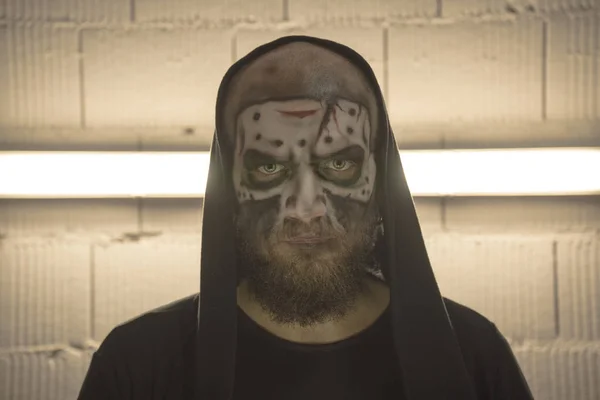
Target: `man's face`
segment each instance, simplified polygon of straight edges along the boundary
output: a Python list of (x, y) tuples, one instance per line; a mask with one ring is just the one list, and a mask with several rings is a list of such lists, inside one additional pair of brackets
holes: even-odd
[(233, 181), (240, 205), (237, 226), (242, 247), (244, 275), (254, 296), (276, 321), (306, 325), (343, 316), (361, 290), (367, 256), (372, 248), (376, 215), (372, 196), (375, 179), (375, 168), (369, 114), (365, 106), (341, 99), (328, 104), (308, 98), (283, 101), (271, 101), (251, 106), (243, 110), (237, 118)]

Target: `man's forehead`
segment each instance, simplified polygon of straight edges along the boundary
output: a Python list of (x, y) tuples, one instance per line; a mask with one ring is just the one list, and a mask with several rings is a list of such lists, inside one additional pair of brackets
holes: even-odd
[(332, 104), (312, 99), (294, 99), (285, 101), (271, 101), (251, 106), (245, 109), (238, 118), (238, 138), (236, 142), (236, 152), (240, 154), (252, 149), (284, 159), (293, 158), (299, 158), (300, 154), (309, 152), (317, 156), (322, 156), (331, 154), (351, 146), (358, 146), (366, 150), (370, 148), (370, 125), (367, 110), (363, 105), (346, 100), (340, 99)]
[(310, 98), (318, 102), (330, 102), (337, 98), (346, 98), (362, 104), (370, 111), (374, 131), (376, 131), (376, 103), (372, 88), (368, 84), (362, 71), (347, 59), (332, 51), (313, 44), (298, 42), (279, 47), (257, 58), (242, 69), (232, 80), (226, 94), (224, 117), (225, 131), (233, 136), (235, 122), (242, 111), (257, 103), (266, 104), (278, 99)]
[(259, 120), (272, 122), (277, 121), (287, 124), (294, 125), (294, 124), (301, 125), (312, 122), (324, 114), (327, 106), (324, 102), (313, 99), (305, 98), (299, 98), (297, 99), (268, 101), (250, 106), (241, 113), (243, 121), (251, 114), (252, 120), (258, 122)]

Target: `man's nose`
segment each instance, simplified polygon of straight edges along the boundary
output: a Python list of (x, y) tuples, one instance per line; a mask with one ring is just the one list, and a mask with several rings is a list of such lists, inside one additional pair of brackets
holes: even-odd
[[(313, 221), (322, 217), (326, 215), (326, 208), (324, 202), (317, 199), (314, 204), (310, 207), (302, 207), (304, 208), (295, 207), (287, 212), (286, 214), (286, 218), (298, 220), (308, 224)], [(295, 196), (291, 196), (288, 198), (288, 202), (292, 202), (296, 201)]]
[(326, 214), (325, 196), (321, 192), (319, 184), (312, 174), (308, 173), (298, 177), (295, 183), (295, 191), (285, 201), (286, 217), (299, 220), (308, 223), (315, 219), (322, 217)]

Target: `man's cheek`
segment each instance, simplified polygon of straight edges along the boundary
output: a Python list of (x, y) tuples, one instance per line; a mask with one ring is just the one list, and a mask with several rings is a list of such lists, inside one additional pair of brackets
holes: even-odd
[(277, 220), (279, 209), (279, 201), (280, 197), (278, 196), (269, 199), (249, 201), (243, 203), (240, 208), (239, 219), (239, 225), (247, 232), (251, 234), (268, 234), (273, 228)]
[(364, 217), (365, 211), (367, 208), (367, 204), (333, 195), (327, 196), (336, 219), (348, 230), (350, 230), (360, 223)]

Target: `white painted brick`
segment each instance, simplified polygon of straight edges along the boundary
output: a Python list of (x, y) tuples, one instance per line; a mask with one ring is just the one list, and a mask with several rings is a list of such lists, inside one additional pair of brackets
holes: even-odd
[(600, 235), (586, 235), (584, 236), (562, 237), (558, 239), (557, 254), (559, 325), (560, 337), (567, 339), (600, 340)]
[(75, 399), (78, 394), (91, 358), (90, 352), (77, 352), (69, 349), (55, 351), (12, 353), (0, 354), (0, 382), (7, 383), (0, 387), (1, 398), (8, 400), (56, 400)]
[(552, 240), (512, 236), (480, 236), (438, 235), (427, 238), (429, 254), (442, 295), (474, 309), (493, 321), (506, 336), (513, 338), (551, 338), (555, 336), (555, 313), (554, 309)]
[(442, 15), (445, 17), (468, 16), (478, 16), (488, 14), (518, 14), (538, 12), (544, 12), (560, 10), (575, 10), (588, 9), (594, 7), (595, 0), (442, 0)]
[(441, 149), (445, 147), (444, 141), (445, 129), (440, 129), (436, 127), (425, 126), (421, 123), (409, 124), (396, 121), (392, 128), (398, 148), (402, 150), (419, 149), (417, 150), (428, 149)]
[(138, 202), (134, 199), (54, 199), (43, 200), (23, 199), (0, 199), (0, 235), (21, 237), (33, 235), (42, 236), (79, 235), (83, 236), (100, 234), (119, 235), (125, 232), (138, 232)]
[(392, 124), (472, 121), (541, 120), (542, 103), (542, 23), (538, 20), (522, 18), (515, 21), (492, 21), (484, 23), (466, 21), (454, 23), (430, 25), (405, 25), (392, 28), (389, 33), (389, 111)]
[(129, 21), (130, 17), (130, 0), (5, 0), (6, 4), (7, 19), (14, 20), (30, 21), (32, 20), (55, 21), (98, 22)]
[(532, 344), (514, 347), (513, 349), (535, 398), (542, 400), (563, 400), (567, 399), (588, 400), (596, 400), (600, 398), (600, 345), (596, 342), (555, 342), (543, 344)]
[(553, 13), (548, 24), (548, 78), (547, 101), (547, 114), (549, 119), (600, 119), (600, 15), (596, 10), (584, 13)]
[[(10, 55), (11, 51), (10, 36), (11, 38), (9, 27), (0, 22), (0, 133), (3, 129), (10, 121), (13, 117), (11, 114), (11, 97), (16, 96), (10, 92), (11, 88), (14, 84), (14, 82), (10, 82), (10, 67), (15, 63), (13, 58)], [(4, 135), (0, 134), (0, 141)]]
[(135, 132), (122, 130), (113, 130), (109, 129), (95, 130), (76, 128), (32, 128), (15, 127), (11, 128), (0, 128), (0, 150), (46, 151), (136, 151), (139, 147), (139, 139)]
[(8, 128), (0, 129), (0, 150), (68, 151), (192, 151), (204, 151), (210, 148), (214, 132), (214, 123), (213, 126), (202, 129), (198, 127), (180, 127), (132, 128), (106, 127), (93, 129), (89, 128)]
[(585, 10), (593, 8), (598, 8), (597, 0), (537, 0), (537, 8), (542, 11), (563, 11), (570, 10), (574, 11), (581, 10)]
[(95, 246), (94, 253), (95, 294), (94, 301), (94, 339), (102, 341), (115, 326), (154, 308), (199, 291), (200, 273), (200, 252), (201, 244), (199, 235), (171, 236), (167, 238), (151, 239), (126, 243), (115, 243), (105, 246)]
[(439, 231), (442, 229), (442, 200), (438, 198), (415, 198), (414, 201), (415, 207), (423, 233), (425, 236)]
[(597, 123), (593, 121), (575, 120), (565, 120), (561, 121), (553, 120), (551, 121), (505, 121), (498, 123), (491, 123), (487, 121), (459, 124), (437, 124), (432, 128), (422, 127), (423, 130), (433, 129), (443, 134), (445, 148), (485, 148), (538, 147), (559, 147), (600, 146), (600, 133), (597, 127)]
[(201, 1), (193, 0), (136, 0), (135, 11), (136, 21), (168, 21), (177, 20), (240, 21), (276, 21), (283, 19), (283, 0), (264, 0), (258, 1), (236, 0), (205, 0)]
[(9, 399), (9, 391), (10, 375), (9, 377), (10, 369), (10, 361), (7, 355), (0, 355), (0, 399)]
[(173, 128), (161, 135), (151, 135), (147, 134), (140, 137), (140, 149), (143, 151), (208, 151), (211, 146), (214, 134), (214, 123), (211, 125), (204, 125), (201, 127), (185, 127)]
[(50, 344), (81, 344), (89, 336), (90, 318), (90, 247), (86, 244), (52, 241), (7, 241), (0, 242), (0, 328), (0, 348), (10, 348)]
[(141, 203), (141, 214), (142, 226), (141, 231), (146, 232), (192, 232), (201, 233), (202, 229), (202, 205), (203, 203), (201, 199), (143, 199)]
[(445, 200), (445, 229), (452, 231), (475, 233), (522, 233), (535, 232), (540, 233), (600, 230), (600, 196), (585, 197), (493, 198), (449, 198)]
[(290, 19), (294, 20), (325, 21), (337, 21), (371, 19), (391, 19), (409, 17), (431, 17), (436, 15), (437, 9), (437, 0), (375, 0), (371, 1), (357, 0), (289, 0), (289, 7)]
[(47, 25), (10, 24), (0, 28), (0, 83), (0, 127), (15, 126), (35, 127), (44, 126), (80, 126), (79, 65), (77, 50), (77, 31), (73, 28), (52, 27)]
[(101, 30), (88, 30), (84, 32), (86, 126), (194, 126), (201, 125), (214, 126), (214, 110), (218, 86), (231, 61), (231, 40), (229, 30), (204, 30), (190, 27), (177, 29)]
[(514, 4), (515, 9), (521, 8), (528, 5), (532, 1), (523, 0), (511, 1), (507, 2), (506, 0), (442, 0), (442, 16), (445, 17), (468, 16), (474, 16), (493, 13), (495, 14), (508, 12), (507, 8), (510, 4)]
[(483, 121), (462, 122), (408, 123), (397, 121), (393, 128), (399, 148), (404, 149), (476, 148), (550, 147), (593, 147), (600, 146), (600, 132), (597, 126), (597, 122), (580, 120), (542, 121), (505, 121), (501, 122)]
[(380, 86), (384, 88), (383, 30), (379, 28), (369, 28), (345, 27), (317, 27), (302, 29), (298, 28), (284, 31), (266, 30), (253, 30), (241, 31), (237, 36), (237, 59), (241, 58), (254, 49), (259, 46), (283, 36), (294, 35), (307, 35), (335, 41), (350, 47), (354, 50), (359, 53), (368, 61), (374, 72)]

